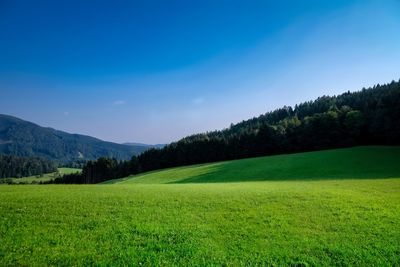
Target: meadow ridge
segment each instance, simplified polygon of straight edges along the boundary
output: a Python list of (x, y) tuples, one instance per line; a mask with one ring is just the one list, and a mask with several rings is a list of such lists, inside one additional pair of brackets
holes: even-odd
[(120, 183), (124, 184), (135, 183), (148, 183), (152, 184), (163, 183), (203, 183), (265, 181), (302, 180), (350, 179), (381, 178), (386, 178), (399, 177), (400, 171), (400, 147), (370, 146), (337, 149), (293, 154), (261, 157), (221, 162), (180, 167), (156, 171), (114, 180), (107, 181), (104, 183)]
[[(237, 170), (246, 168), (250, 181), (227, 182), (222, 170), (211, 172), (204, 165), (164, 170), (146, 174), (148, 179), (153, 179), (150, 184), (145, 182), (143, 175), (123, 180), (116, 184), (78, 185), (9, 185), (0, 187), (0, 266), (17, 265), (72, 265), (76, 266), (99, 265), (138, 265), (217, 266), (224, 265), (323, 266), (346, 265), (369, 266), (396, 266), (400, 261), (400, 176), (398, 161), (399, 148), (375, 147), (355, 148), (259, 158), (220, 163), (238, 165)], [(274, 174), (275, 180), (254, 181), (256, 170), (250, 171), (258, 161), (282, 163)], [(345, 162), (348, 170), (345, 174), (336, 177), (327, 174), (339, 167), (326, 168), (325, 178), (321, 176), (322, 162), (329, 164), (329, 159), (346, 155), (346, 159), (335, 161), (343, 168)], [(314, 162), (315, 174), (308, 179), (290, 179), (290, 166), (295, 166), (299, 174), (312, 173), (309, 165), (304, 165), (305, 170), (297, 169), (307, 162)], [(201, 170), (210, 181), (213, 172), (219, 182), (181, 183), (188, 180), (187, 168), (197, 179)], [(367, 165), (370, 171), (378, 171), (376, 179), (364, 172), (358, 167)], [(170, 177), (172, 170), (182, 177), (174, 180)], [(358, 161), (354, 159), (358, 152), (365, 156)], [(304, 161), (295, 165), (302, 157)], [(361, 164), (366, 159), (369, 163)], [(348, 177), (353, 172), (354, 178)]]

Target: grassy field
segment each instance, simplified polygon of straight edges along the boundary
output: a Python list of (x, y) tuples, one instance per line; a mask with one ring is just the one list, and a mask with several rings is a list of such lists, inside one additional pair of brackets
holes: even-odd
[(371, 147), (360, 147), (294, 154), (254, 158), (199, 165), (181, 167), (152, 172), (120, 179), (108, 181), (105, 183), (122, 183), (126, 184), (135, 183), (147, 183), (151, 184), (168, 183), (209, 183), (232, 182), (267, 181), (310, 180), (343, 179), (387, 178), (400, 177), (400, 147), (396, 147), (370, 146)]
[(27, 183), (38, 182), (36, 183), (48, 181), (57, 177), (58, 177), (58, 175), (75, 173), (81, 171), (81, 169), (71, 168), (58, 168), (58, 172), (44, 174), (43, 176), (33, 176), (17, 178), (11, 178), (14, 184), (15, 183)]
[[(122, 180), (115, 184), (89, 185), (60, 185), (0, 186), (0, 266), (49, 265), (85, 266), (89, 265), (202, 266), (266, 266), (270, 265), (277, 266), (400, 266), (400, 185), (399, 156), (399, 148), (365, 147), (359, 148), (254, 159), (215, 164), (166, 170)], [(253, 170), (254, 166), (261, 167), (260, 161), (285, 165), (281, 171), (270, 172), (275, 166), (264, 166), (263, 171)], [(341, 156), (348, 155), (346, 159), (335, 159), (342, 167), (326, 169), (327, 161), (332, 160), (332, 155)], [(227, 175), (223, 171), (227, 164), (241, 166)], [(363, 172), (367, 167), (376, 177)], [(212, 173), (218, 182), (206, 183), (212, 181)], [(355, 155), (361, 156), (360, 162), (354, 159)], [(363, 164), (361, 160), (367, 160), (370, 164)], [(341, 173), (330, 173), (334, 169)]]

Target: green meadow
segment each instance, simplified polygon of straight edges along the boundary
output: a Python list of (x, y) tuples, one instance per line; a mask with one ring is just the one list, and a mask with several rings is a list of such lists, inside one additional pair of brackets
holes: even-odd
[(285, 155), (271, 156), (197, 165), (174, 168), (158, 171), (143, 174), (105, 182), (106, 183), (121, 183), (125, 184), (136, 183), (148, 183), (152, 184), (165, 183), (214, 183), (237, 182), (262, 181), (318, 180), (337, 179), (346, 179), (387, 178), (400, 177), (400, 147), (367, 146), (365, 147), (360, 147)]
[(107, 184), (89, 185), (0, 185), (0, 266), (42, 266), (55, 265), (68, 266), (107, 265), (128, 266), (295, 266), (400, 266), (400, 147), (358, 147), (354, 148), (265, 157), (168, 169), (111, 181)]

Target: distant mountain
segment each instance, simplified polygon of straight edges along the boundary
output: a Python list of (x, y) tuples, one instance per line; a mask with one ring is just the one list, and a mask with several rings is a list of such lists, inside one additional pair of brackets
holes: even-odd
[(152, 144), (134, 143), (128, 142), (127, 143), (123, 143), (123, 145), (134, 146), (141, 147), (145, 147), (149, 149), (150, 148), (162, 148), (167, 145), (165, 144), (156, 144), (152, 145)]
[(76, 134), (71, 134), (50, 128), (42, 127), (38, 125), (12, 116), (0, 114), (0, 154), (5, 154), (19, 156), (36, 156), (54, 160), (64, 163), (81, 159), (86, 160), (96, 159), (100, 157), (113, 157), (119, 159), (129, 159), (134, 156), (150, 148), (148, 146), (138, 145), (126, 145), (103, 141), (93, 137)]

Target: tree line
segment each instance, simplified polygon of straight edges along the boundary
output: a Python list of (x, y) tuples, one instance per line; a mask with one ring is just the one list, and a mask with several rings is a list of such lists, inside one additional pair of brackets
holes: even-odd
[(66, 176), (54, 182), (63, 183), (95, 183), (148, 171), (177, 166), (270, 155), (347, 147), (361, 145), (400, 145), (400, 81), (394, 81), (388, 84), (381, 85), (355, 92), (349, 92), (336, 96), (322, 96), (313, 101), (304, 102), (293, 107), (285, 106), (257, 117), (235, 124), (224, 130), (192, 135), (170, 144), (160, 149), (151, 149), (144, 152), (128, 161), (118, 161), (114, 159), (101, 158), (95, 161), (89, 161), (83, 168), (82, 174)]
[(28, 176), (41, 175), (48, 173), (57, 171), (57, 167), (55, 163), (51, 161), (36, 157), (21, 157), (9, 155), (0, 155), (0, 178), (9, 178), (11, 177), (15, 178), (19, 178)]

